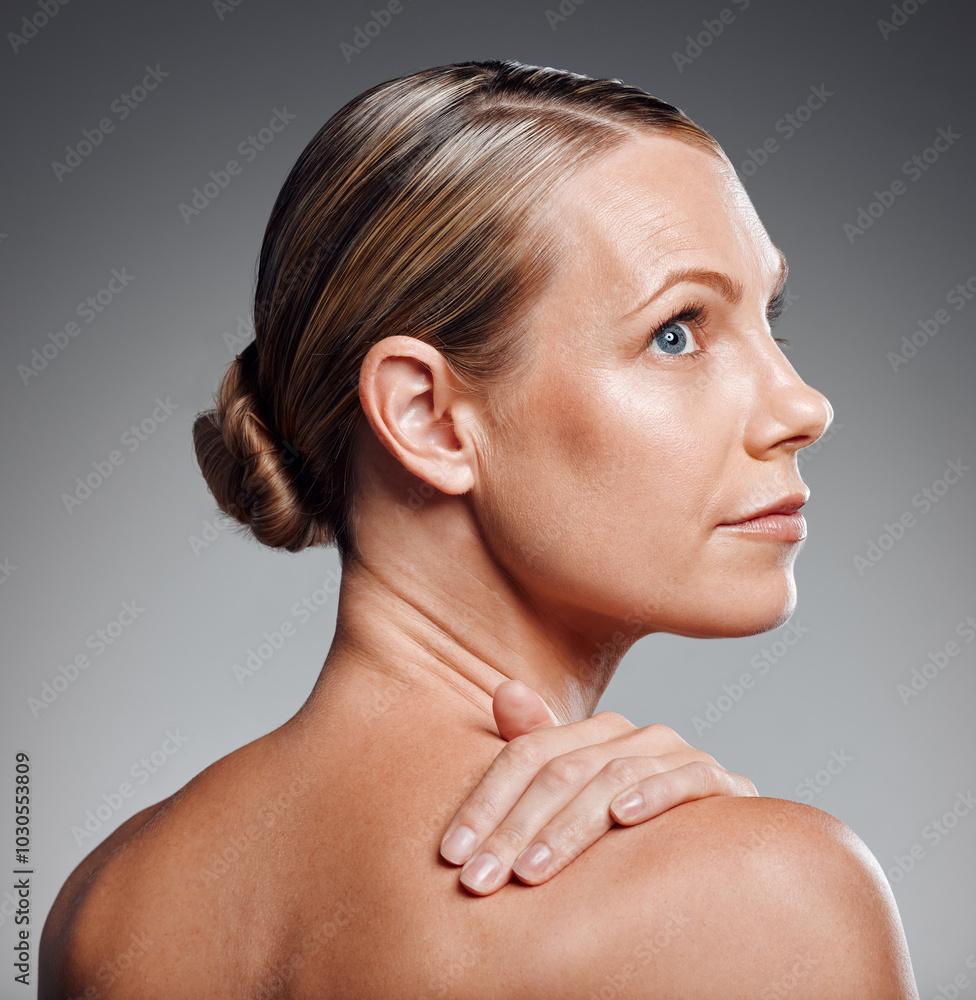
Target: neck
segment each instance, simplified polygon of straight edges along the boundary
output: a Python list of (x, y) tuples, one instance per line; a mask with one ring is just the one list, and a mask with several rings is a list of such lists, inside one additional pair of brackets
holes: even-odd
[(371, 525), (370, 535), (358, 541), (359, 554), (343, 566), (335, 636), (321, 677), (303, 711), (322, 709), (334, 684), (365, 685), (366, 704), (381, 712), (410, 692), (426, 696), (423, 703), (476, 715), (493, 731), (492, 695), (504, 679), (521, 679), (545, 700), (561, 725), (591, 716), (627, 648), (644, 633), (615, 619), (592, 615), (564, 603), (531, 596), (489, 555), (464, 497), (433, 498), (418, 511), (398, 504), (383, 512), (372, 512), (360, 522)]

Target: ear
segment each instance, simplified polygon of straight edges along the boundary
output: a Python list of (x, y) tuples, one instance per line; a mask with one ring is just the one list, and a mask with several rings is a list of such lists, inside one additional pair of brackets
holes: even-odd
[(365, 416), (378, 439), (407, 470), (445, 493), (464, 494), (474, 486), (477, 463), (477, 435), (480, 425), (478, 404), (453, 373), (443, 355), (434, 347), (414, 337), (394, 335), (382, 339), (372, 346), (361, 364), (359, 384), (360, 399)]

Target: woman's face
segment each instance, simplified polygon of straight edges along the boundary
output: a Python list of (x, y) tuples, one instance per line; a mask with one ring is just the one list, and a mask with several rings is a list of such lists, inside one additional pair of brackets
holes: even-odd
[[(766, 309), (784, 284), (783, 262), (731, 168), (718, 158), (672, 138), (642, 135), (582, 170), (555, 193), (548, 221), (565, 248), (565, 263), (532, 312), (538, 362), (508, 408), (511, 424), (491, 421), (474, 496), (491, 552), (541, 606), (583, 633), (617, 622), (639, 622), (627, 634), (663, 631), (697, 637), (751, 635), (782, 624), (796, 607), (793, 564), (803, 542), (728, 526), (791, 496), (797, 503), (809, 496), (797, 470), (796, 453), (821, 437), (834, 415), (827, 399), (799, 378), (770, 332)], [(700, 316), (673, 321), (656, 332), (673, 314), (701, 307)], [(689, 268), (713, 273), (678, 277)]]

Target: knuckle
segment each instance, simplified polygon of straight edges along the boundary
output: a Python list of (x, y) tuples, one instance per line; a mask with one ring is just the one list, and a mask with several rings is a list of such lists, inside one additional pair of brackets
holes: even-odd
[[(526, 832), (519, 827), (503, 826), (493, 832), (488, 842), (479, 849), (479, 853), (483, 851), (489, 851), (499, 857), (513, 857), (519, 853), (526, 844)], [(500, 846), (503, 850), (499, 851)]]
[(621, 714), (611, 710), (605, 710), (597, 713), (597, 716), (611, 727), (617, 730), (630, 732), (638, 728)]
[(643, 728), (650, 734), (663, 739), (671, 739), (677, 735), (672, 728), (663, 723), (653, 723)]
[(541, 739), (532, 732), (514, 737), (503, 750), (515, 761), (520, 769), (533, 772), (538, 771), (549, 759)]
[(466, 803), (463, 809), (459, 814), (461, 823), (467, 821), (467, 825), (476, 829), (481, 825), (491, 825), (500, 818), (500, 803), (490, 795), (481, 794), (473, 797)]
[(646, 737), (650, 745), (659, 750), (667, 749), (669, 750), (690, 748), (690, 744), (686, 741), (670, 727), (662, 723), (653, 723), (641, 729), (641, 735)]
[(589, 778), (589, 769), (585, 761), (580, 757), (574, 754), (564, 754), (549, 761), (542, 770), (547, 780), (552, 781), (561, 786), (567, 786), (574, 789), (581, 787)]
[(638, 783), (644, 776), (644, 768), (639, 768), (635, 758), (616, 758), (608, 762), (603, 769), (606, 774), (614, 783), (623, 786), (628, 786)]
[[(581, 815), (574, 815), (561, 824), (557, 835), (554, 839), (558, 842), (558, 853), (561, 858), (568, 860), (578, 855), (590, 838), (590, 825), (585, 816)], [(553, 847), (554, 854), (557, 854), (557, 848)]]
[(695, 761), (690, 764), (691, 773), (695, 783), (695, 787), (700, 797), (704, 797), (711, 794), (714, 782), (715, 771), (713, 767), (704, 761)]

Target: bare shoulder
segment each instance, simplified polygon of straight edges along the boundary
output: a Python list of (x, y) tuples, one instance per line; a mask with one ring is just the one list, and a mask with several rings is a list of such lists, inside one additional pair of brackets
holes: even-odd
[[(816, 808), (781, 799), (714, 797), (691, 802), (668, 812), (668, 823), (647, 839), (659, 845), (657, 858), (645, 857), (644, 910), (656, 899), (671, 899), (672, 941), (651, 952), (651, 967), (675, 977), (675, 991), (683, 997), (776, 998), (823, 1000), (861, 995), (898, 1000), (918, 997), (895, 900), (878, 862), (857, 835), (838, 819)], [(670, 959), (655, 966), (653, 960), (672, 948)], [(666, 936), (655, 938), (654, 948), (665, 941)]]
[[(39, 946), (38, 1000), (59, 1000), (63, 997), (77, 995), (84, 996), (84, 986), (78, 991), (79, 978), (83, 978), (77, 941), (78, 917), (90, 899), (103, 868), (120, 849), (143, 829), (170, 800), (164, 800), (140, 811), (128, 819), (82, 860), (71, 873), (59, 892), (45, 921)], [(94, 984), (94, 977), (90, 977), (89, 987)]]
[[(38, 1000), (96, 997), (103, 1000), (180, 994), (182, 988), (217, 982), (220, 972), (212, 961), (214, 946), (233, 964), (234, 947), (228, 941), (241, 929), (251, 865), (247, 850), (236, 849), (236, 864), (227, 864), (228, 846), (249, 835), (253, 854), (267, 839), (249, 828), (268, 803), (266, 784), (255, 767), (248, 782), (239, 778), (248, 769), (248, 754), (259, 757), (267, 751), (255, 742), (215, 762), (167, 799), (133, 815), (96, 848), (74, 869), (59, 893), (45, 923), (39, 949)], [(250, 924), (256, 959), (261, 947)], [(267, 834), (267, 824), (261, 824), (261, 835)]]
[[(522, 996), (628, 1000), (681, 997), (685, 1000), (779, 1000), (828, 1000), (864, 996), (885, 1000), (918, 1000), (901, 921), (882, 870), (866, 846), (847, 826), (821, 810), (782, 799), (719, 797), (688, 802), (639, 827), (614, 828), (550, 882), (532, 888), (514, 882), (492, 896), (471, 900), (469, 906), (495, 905), (496, 915), (484, 908), (482, 931), (490, 925), (493, 983), (514, 964)], [(456, 941), (455, 952), (478, 960), (477, 946)], [(472, 964), (472, 983), (480, 979)]]

